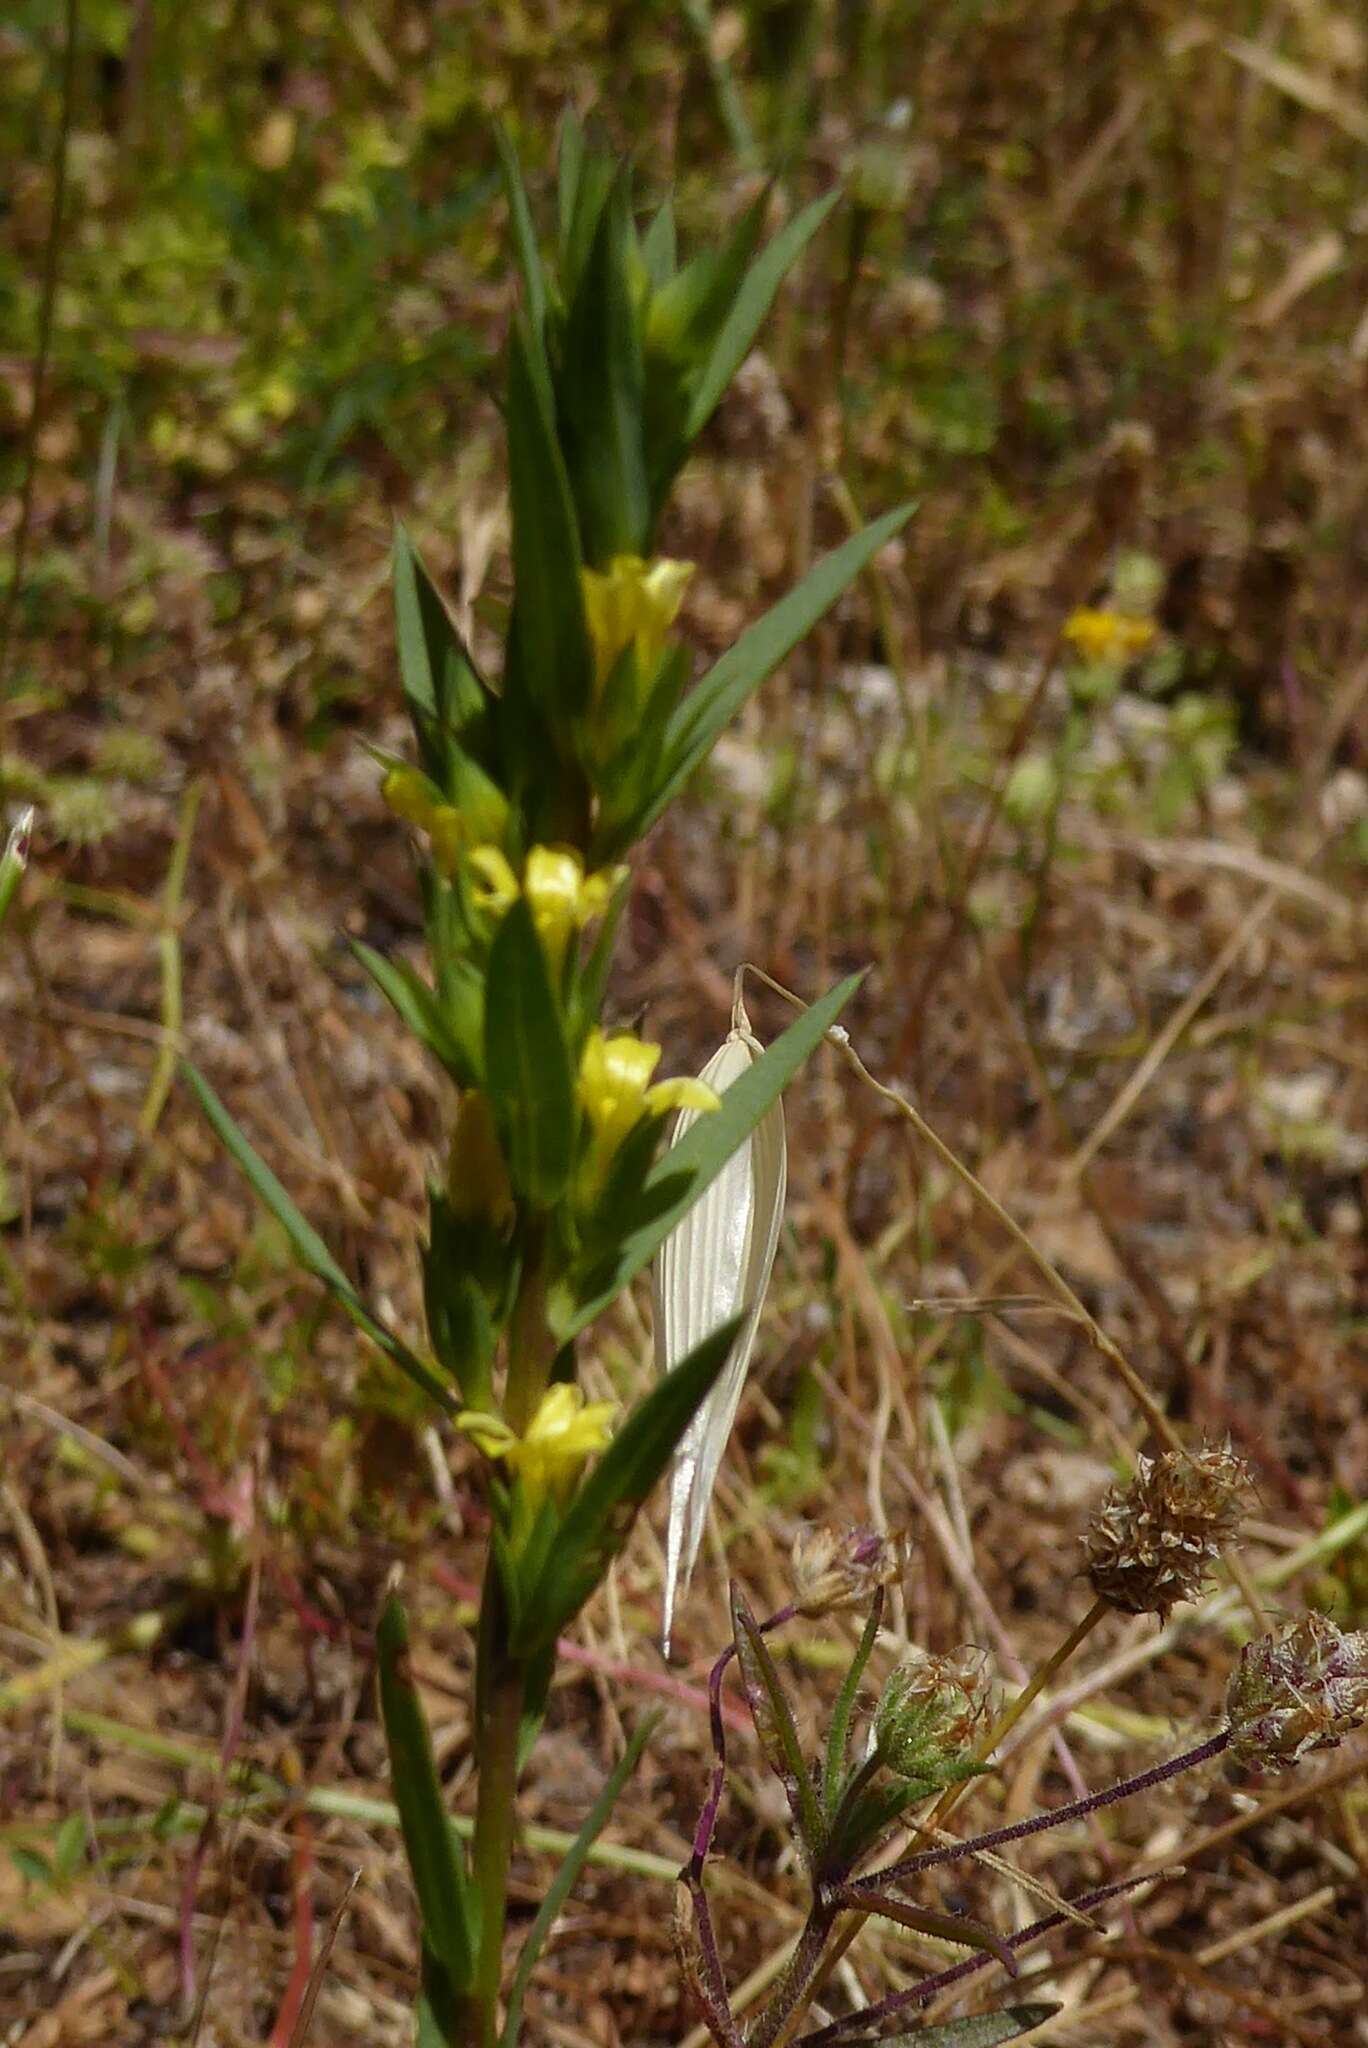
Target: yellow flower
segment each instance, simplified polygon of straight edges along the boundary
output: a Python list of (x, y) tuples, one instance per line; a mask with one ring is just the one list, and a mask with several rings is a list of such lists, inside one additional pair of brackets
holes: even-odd
[(580, 855), (571, 848), (533, 847), (526, 860), (521, 883), (506, 856), (493, 845), (476, 847), (469, 856), (477, 908), (500, 918), (522, 894), (527, 901), (554, 974), (559, 972), (570, 936), (603, 914), (626, 872), (621, 866), (586, 875)]
[(667, 634), (678, 613), (694, 564), (662, 557), (650, 562), (632, 554), (613, 557), (604, 572), (586, 568), (581, 571), (586, 620), (595, 658), (596, 687), (600, 692), (625, 649), (635, 647), (639, 678), (649, 679), (664, 648)]
[(477, 908), (500, 917), (513, 905), (520, 892), (517, 876), (505, 855), (494, 845), (484, 845), (473, 848), (468, 859), (474, 877), (473, 894)]
[(554, 973), (558, 973), (571, 935), (604, 913), (626, 871), (621, 866), (586, 875), (580, 855), (569, 848), (533, 847), (524, 868), (523, 891)]
[(1092, 662), (1125, 662), (1145, 651), (1156, 639), (1156, 627), (1151, 620), (1104, 609), (1082, 608), (1072, 614), (1063, 628), (1063, 637), (1072, 644), (1082, 659)]
[(605, 1448), (610, 1439), (609, 1424), (616, 1410), (612, 1402), (585, 1403), (582, 1388), (572, 1383), (558, 1383), (547, 1390), (524, 1436), (518, 1437), (503, 1418), (483, 1411), (464, 1411), (457, 1416), (457, 1423), (489, 1458), (503, 1460), (521, 1481), (528, 1504), (535, 1510), (547, 1496), (564, 1508), (586, 1459)]
[(717, 1108), (719, 1099), (714, 1091), (700, 1080), (683, 1077), (651, 1085), (651, 1078), (662, 1050), (627, 1033), (607, 1035), (597, 1028), (590, 1033), (582, 1054), (579, 1076), (579, 1096), (591, 1127), (593, 1139), (589, 1164), (591, 1180), (597, 1180), (642, 1117), (681, 1108), (705, 1111)]

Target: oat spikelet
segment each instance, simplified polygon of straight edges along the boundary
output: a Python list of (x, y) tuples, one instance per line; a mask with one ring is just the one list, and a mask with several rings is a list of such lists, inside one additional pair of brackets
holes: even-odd
[(1321, 1613), (1309, 1612), (1296, 1621), (1243, 1646), (1228, 1687), (1227, 1704), (1231, 1738), (1228, 1759), (1234, 1770), (1281, 1771), (1309, 1752), (1334, 1746), (1368, 1719), (1368, 1631), (1346, 1634)]
[[(657, 1365), (662, 1372), (672, 1369), (711, 1333), (744, 1308), (747, 1314), (718, 1378), (676, 1451), (670, 1487), (663, 1639), (668, 1654), (677, 1597), (687, 1586), (700, 1545), (717, 1472), (741, 1395), (777, 1247), (786, 1189), (786, 1141), (782, 1105), (777, 1100), (663, 1245), (653, 1268), (653, 1304)], [(738, 996), (730, 1034), (698, 1078), (718, 1095), (748, 1070), (761, 1051)], [(686, 1105), (675, 1122), (671, 1142), (678, 1142), (699, 1114)]]
[(1112, 1488), (1095, 1514), (1085, 1539), (1089, 1579), (1097, 1595), (1122, 1612), (1166, 1614), (1177, 1601), (1194, 1599), (1205, 1589), (1214, 1560), (1238, 1529), (1251, 1483), (1250, 1470), (1227, 1443), (1207, 1445), (1194, 1452), (1169, 1451), (1152, 1458), (1138, 1457), (1136, 1475), (1128, 1486)]

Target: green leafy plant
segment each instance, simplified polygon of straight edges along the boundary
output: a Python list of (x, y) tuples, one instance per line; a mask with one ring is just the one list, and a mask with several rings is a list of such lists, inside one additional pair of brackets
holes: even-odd
[[(717, 1094), (702, 1081), (653, 1079), (660, 1048), (604, 1023), (605, 988), (631, 872), (624, 858), (706, 757), (725, 724), (910, 514), (903, 506), (830, 553), (691, 688), (687, 650), (672, 632), (691, 566), (654, 556), (655, 532), (673, 481), (750, 347), (783, 279), (835, 203), (834, 193), (797, 214), (762, 247), (763, 198), (719, 245), (680, 262), (668, 202), (641, 228), (626, 168), (590, 148), (573, 120), (563, 129), (553, 246), (545, 253), (512, 150), (501, 152), (521, 293), (507, 345), (506, 414), (514, 582), (500, 677), (484, 676), (406, 533), (395, 538), (394, 595), (400, 672), (417, 760), (385, 762), (385, 797), (416, 836), (431, 979), (358, 945), (356, 957), (458, 1091), (446, 1176), (432, 1187), (423, 1268), (427, 1345), (400, 1337), (366, 1303), (201, 1076), (190, 1076), (211, 1123), (295, 1249), (363, 1332), (461, 1428), (486, 1457), (492, 1529), (478, 1625), (474, 1713), (477, 1807), (469, 1853), (451, 1831), (409, 1662), (404, 1610), (391, 1598), (378, 1630), (381, 1707), (422, 1928), (421, 2042), (513, 2045), (523, 1993), (554, 1910), (538, 1916), (518, 1961), (503, 2016), (506, 1889), (519, 1773), (544, 1712), (561, 1634), (599, 1585), (730, 1356), (753, 1302), (709, 1329), (615, 1428), (609, 1403), (586, 1403), (577, 1375), (579, 1343), (751, 1137), (854, 991), (857, 976), (831, 990)], [(563, 1897), (613, 1801), (607, 1787), (550, 1894)], [(663, 1154), (665, 1122), (675, 1109), (694, 1119)]]

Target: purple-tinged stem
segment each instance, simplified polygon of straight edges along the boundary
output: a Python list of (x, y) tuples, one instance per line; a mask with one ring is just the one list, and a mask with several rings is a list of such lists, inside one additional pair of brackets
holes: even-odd
[(701, 1879), (690, 1872), (686, 1876), (699, 1948), (700, 1981), (697, 1987), (711, 2032), (727, 2048), (741, 2048), (742, 2032), (731, 2007), (709, 1904)]
[(928, 1869), (1049, 1830), (1078, 1818), (1083, 1818), (1117, 1802), (1154, 1787), (1221, 1754), (1229, 1744), (1230, 1732), (1227, 1728), (1194, 1749), (1112, 1787), (1024, 1821), (974, 1837), (921, 1852), (897, 1864), (855, 1881), (850, 1890), (858, 1893), (886, 1888), (891, 1883), (902, 1883)]
[[(715, 1762), (710, 1790), (696, 1826), (693, 1849), (687, 1871), (690, 1880), (701, 1879), (704, 1863), (710, 1849), (725, 1780), (726, 1758), (726, 1736), (722, 1697), (722, 1685), (726, 1670), (737, 1651), (733, 1642), (720, 1655), (711, 1669), (708, 1684), (709, 1715)], [(757, 1625), (762, 1636), (793, 1619), (797, 1611), (796, 1603), (791, 1602)]]
[[(857, 2013), (846, 2016), (817, 2031), (801, 2037), (795, 2048), (835, 2048), (845, 2034), (870, 2026), (926, 2003), (996, 1961), (996, 1957), (981, 1952)], [(1088, 1912), (1154, 1879), (1154, 1871), (1111, 1883), (1081, 1895), (1070, 1903), (1074, 1912)], [(1015, 1953), (1070, 1922), (1068, 1914), (1055, 1911), (1007, 1938), (1004, 1946)]]

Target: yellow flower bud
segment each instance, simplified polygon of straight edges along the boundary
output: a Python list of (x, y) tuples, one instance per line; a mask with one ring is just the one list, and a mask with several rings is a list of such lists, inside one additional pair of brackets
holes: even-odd
[(460, 812), (447, 804), (436, 808), (428, 826), (434, 861), (440, 873), (449, 881), (454, 876), (465, 841), (465, 829)]
[(561, 1508), (566, 1505), (586, 1459), (605, 1448), (610, 1439), (609, 1424), (616, 1410), (612, 1402), (586, 1403), (582, 1389), (573, 1383), (558, 1383), (547, 1389), (524, 1436), (517, 1436), (502, 1417), (480, 1411), (463, 1411), (456, 1422), (489, 1458), (503, 1460), (521, 1482), (525, 1498), (534, 1512), (548, 1496)]
[(638, 556), (624, 555), (613, 558), (604, 572), (586, 568), (581, 571), (586, 620), (595, 658), (596, 687), (601, 690), (627, 647), (634, 646), (641, 678), (650, 677), (663, 651), (668, 631), (678, 614), (694, 564), (662, 557), (649, 563)]
[(496, 916), (502, 916), (518, 898), (520, 891), (516, 874), (503, 852), (493, 845), (483, 845), (473, 849), (468, 859), (474, 878), (473, 892), (477, 908)]
[(425, 832), (430, 830), (433, 817), (438, 808), (438, 794), (426, 776), (411, 767), (395, 766), (388, 771), (381, 786), (383, 801), (399, 818)]
[(514, 1206), (511, 1185), (489, 1097), (474, 1088), (463, 1090), (456, 1115), (448, 1158), (448, 1196), (453, 1214), (461, 1221), (487, 1221), (502, 1235), (514, 1220)]

